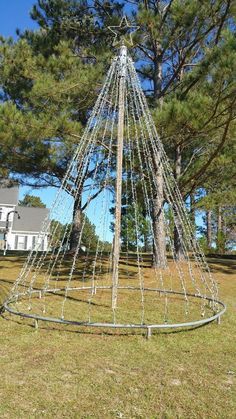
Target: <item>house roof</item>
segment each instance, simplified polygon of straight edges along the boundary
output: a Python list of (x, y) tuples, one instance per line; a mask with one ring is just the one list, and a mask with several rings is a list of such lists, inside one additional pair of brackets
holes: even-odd
[(17, 210), (20, 216), (20, 220), (16, 215), (14, 217), (12, 229), (13, 231), (26, 232), (39, 232), (41, 231), (43, 222), (47, 216), (50, 210), (46, 208), (30, 207), (17, 206), (16, 209)]
[(12, 205), (17, 205), (18, 201), (19, 190), (19, 186), (13, 186), (15, 187), (3, 188), (0, 187), (0, 206), (3, 205), (9, 204)]

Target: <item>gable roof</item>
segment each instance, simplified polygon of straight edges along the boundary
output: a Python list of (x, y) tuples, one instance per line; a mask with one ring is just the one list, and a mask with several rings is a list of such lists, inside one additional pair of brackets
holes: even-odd
[(0, 206), (9, 204), (12, 205), (17, 205), (18, 201), (19, 190), (19, 186), (13, 186), (15, 187), (3, 188), (0, 187)]
[(15, 233), (16, 231), (23, 232), (40, 232), (42, 228), (42, 225), (45, 219), (49, 213), (49, 209), (45, 208), (31, 207), (17, 206), (16, 209), (17, 210), (20, 216), (20, 220), (16, 215), (14, 217), (12, 229)]

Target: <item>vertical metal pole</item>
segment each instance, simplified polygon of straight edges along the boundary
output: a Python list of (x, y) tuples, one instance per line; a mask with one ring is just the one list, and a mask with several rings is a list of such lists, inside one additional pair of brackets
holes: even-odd
[(7, 233), (5, 230), (4, 235), (4, 248), (3, 255), (6, 256), (7, 246)]
[(112, 309), (115, 309), (117, 305), (117, 290), (119, 277), (119, 273), (118, 269), (120, 254), (120, 244), (121, 222), (121, 209), (122, 187), (122, 176), (123, 154), (124, 126), (124, 107), (125, 85), (126, 68), (127, 56), (127, 46), (122, 46), (120, 50), (120, 55), (119, 59), (120, 65), (119, 90), (118, 113), (118, 123), (117, 146), (117, 156), (116, 161), (117, 167), (116, 190), (115, 213), (115, 227), (113, 247), (112, 275)]
[(11, 213), (17, 214), (18, 218), (19, 219), (20, 219), (20, 215), (19, 215), (18, 211), (14, 210), (7, 212), (6, 223), (6, 225), (4, 235), (4, 253), (3, 253), (5, 257), (7, 250), (7, 237), (9, 230), (9, 217)]
[(147, 327), (147, 339), (150, 339), (152, 335), (152, 329), (149, 327)]
[(7, 215), (6, 220), (6, 225), (4, 235), (4, 250), (3, 254), (5, 257), (7, 250), (7, 237), (9, 229), (9, 217), (10, 211)]

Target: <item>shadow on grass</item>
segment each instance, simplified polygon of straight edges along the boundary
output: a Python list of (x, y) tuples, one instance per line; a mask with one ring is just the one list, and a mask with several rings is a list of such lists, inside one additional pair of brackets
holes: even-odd
[(236, 274), (236, 262), (235, 260), (223, 259), (208, 259), (207, 261), (210, 268), (213, 273), (216, 272), (220, 272), (224, 274), (228, 274), (231, 275)]
[[(37, 329), (35, 326), (35, 319), (28, 319), (21, 316), (14, 315), (9, 313), (5, 310), (0, 311), (0, 317), (5, 321), (9, 321), (14, 323), (20, 326), (25, 326), (31, 329), (34, 329), (36, 334), (41, 330), (46, 331), (59, 332), (63, 332), (82, 335), (101, 336), (122, 337), (127, 337), (142, 336), (147, 338), (147, 330), (145, 329), (132, 328), (128, 329), (122, 328), (107, 328), (87, 326), (74, 325), (74, 326), (66, 324), (58, 324), (41, 320), (38, 320)], [(210, 327), (215, 321), (195, 326), (189, 327), (181, 327), (177, 329), (153, 329), (151, 337), (180, 334), (193, 331), (204, 328)], [(20, 320), (17, 319), (18, 316)], [(78, 328), (75, 330), (76, 326)]]
[[(91, 279), (94, 275), (96, 278), (96, 280), (103, 280), (105, 275), (109, 274), (108, 273), (107, 269), (103, 268), (99, 268), (99, 272), (98, 273), (95, 269), (95, 275), (92, 267), (84, 269), (84, 267), (82, 268), (78, 268), (74, 269), (72, 278), (71, 281), (87, 282), (91, 281)], [(62, 269), (58, 272), (56, 272), (52, 274), (52, 278), (58, 278), (60, 282), (66, 282), (68, 281), (68, 277), (70, 273), (70, 269)], [(120, 276), (127, 276), (127, 270), (124, 268), (122, 268), (120, 266), (119, 270)], [(128, 273), (129, 277), (134, 277), (138, 274), (137, 273), (136, 271), (129, 271)], [(62, 278), (65, 277), (67, 278)]]
[[(213, 272), (221, 272), (225, 274), (235, 274), (236, 270), (236, 256), (230, 255), (207, 255), (207, 261), (210, 267)], [(14, 267), (20, 268), (23, 262), (28, 254), (26, 253), (17, 254), (17, 252), (12, 252), (5, 256), (0, 255), (0, 262), (9, 262), (14, 263)], [(87, 271), (90, 275), (93, 271), (93, 261), (95, 256), (92, 252), (88, 259), (85, 255), (81, 254), (79, 255), (78, 262), (82, 264), (81, 268), (76, 267), (75, 273), (83, 273), (85, 266)], [(121, 254), (120, 265), (124, 265), (128, 267), (138, 268), (137, 259), (137, 255), (134, 253), (129, 253), (127, 258), (126, 254)], [(140, 266), (143, 268), (152, 268), (152, 253), (142, 254), (140, 260)], [(73, 260), (73, 256), (69, 254), (64, 256), (63, 263), (63, 269), (68, 267), (67, 271), (66, 269), (59, 275), (68, 274), (70, 271), (71, 261)], [(105, 254), (102, 258), (98, 257), (98, 264), (109, 264), (109, 258)], [(5, 265), (0, 265), (0, 269), (12, 269), (12, 266), (9, 266)], [(102, 273), (104, 274), (107, 270), (102, 266)], [(172, 259), (169, 254), (166, 259), (170, 260)], [(133, 274), (132, 269), (129, 274)], [(50, 260), (50, 253), (48, 256)]]
[[(66, 295), (67, 301), (68, 300), (80, 303), (88, 304), (94, 306), (105, 308), (109, 308), (109, 305), (107, 304), (102, 304), (101, 302), (97, 303), (93, 302), (95, 301), (90, 301), (79, 298), (74, 297), (68, 294)], [(61, 297), (63, 300), (65, 297), (65, 289), (64, 289), (60, 292), (56, 292), (58, 291), (47, 293), (46, 291), (45, 295), (48, 297), (53, 296)], [(6, 291), (4, 295), (0, 293), (0, 297), (4, 296), (0, 300), (0, 305), (3, 304), (3, 303), (7, 297), (9, 292), (9, 288), (7, 286), (7, 288), (3, 290)], [(12, 285), (14, 284), (14, 280), (13, 282), (6, 280), (0, 280), (0, 287), (1, 285), (1, 281), (9, 284)], [(41, 291), (42, 293), (42, 299), (44, 295), (42, 288), (36, 287), (34, 287), (34, 290), (37, 291)], [(27, 288), (26, 286), (23, 287)], [(69, 291), (72, 292), (74, 291)]]

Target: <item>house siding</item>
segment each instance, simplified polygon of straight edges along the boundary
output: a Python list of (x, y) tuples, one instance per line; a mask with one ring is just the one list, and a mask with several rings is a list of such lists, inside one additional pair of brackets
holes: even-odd
[[(7, 238), (7, 250), (22, 250), (29, 251), (36, 247), (39, 251), (48, 250), (48, 236), (40, 233), (44, 221), (50, 211), (46, 208), (22, 207), (17, 205), (19, 189), (18, 187), (5, 189), (0, 187), (0, 233), (3, 234), (6, 229), (7, 214), (11, 211), (17, 211), (20, 217), (14, 213), (9, 214), (9, 220)], [(4, 248), (4, 240), (1, 239), (0, 247)]]
[[(8, 206), (1, 204), (0, 205), (0, 228), (5, 227), (6, 224), (7, 214), (11, 211), (15, 209), (15, 206)], [(12, 212), (9, 216), (9, 221), (11, 225), (13, 220), (14, 215)]]
[[(8, 240), (7, 238), (8, 246), (8, 250), (14, 250), (29, 251), (37, 247), (37, 244), (39, 246), (39, 250), (47, 250), (48, 244), (48, 237), (46, 236), (39, 236), (37, 232), (37, 234), (27, 234), (23, 232), (15, 232), (13, 233), (8, 233)], [(19, 248), (19, 237), (24, 237), (24, 248)]]

